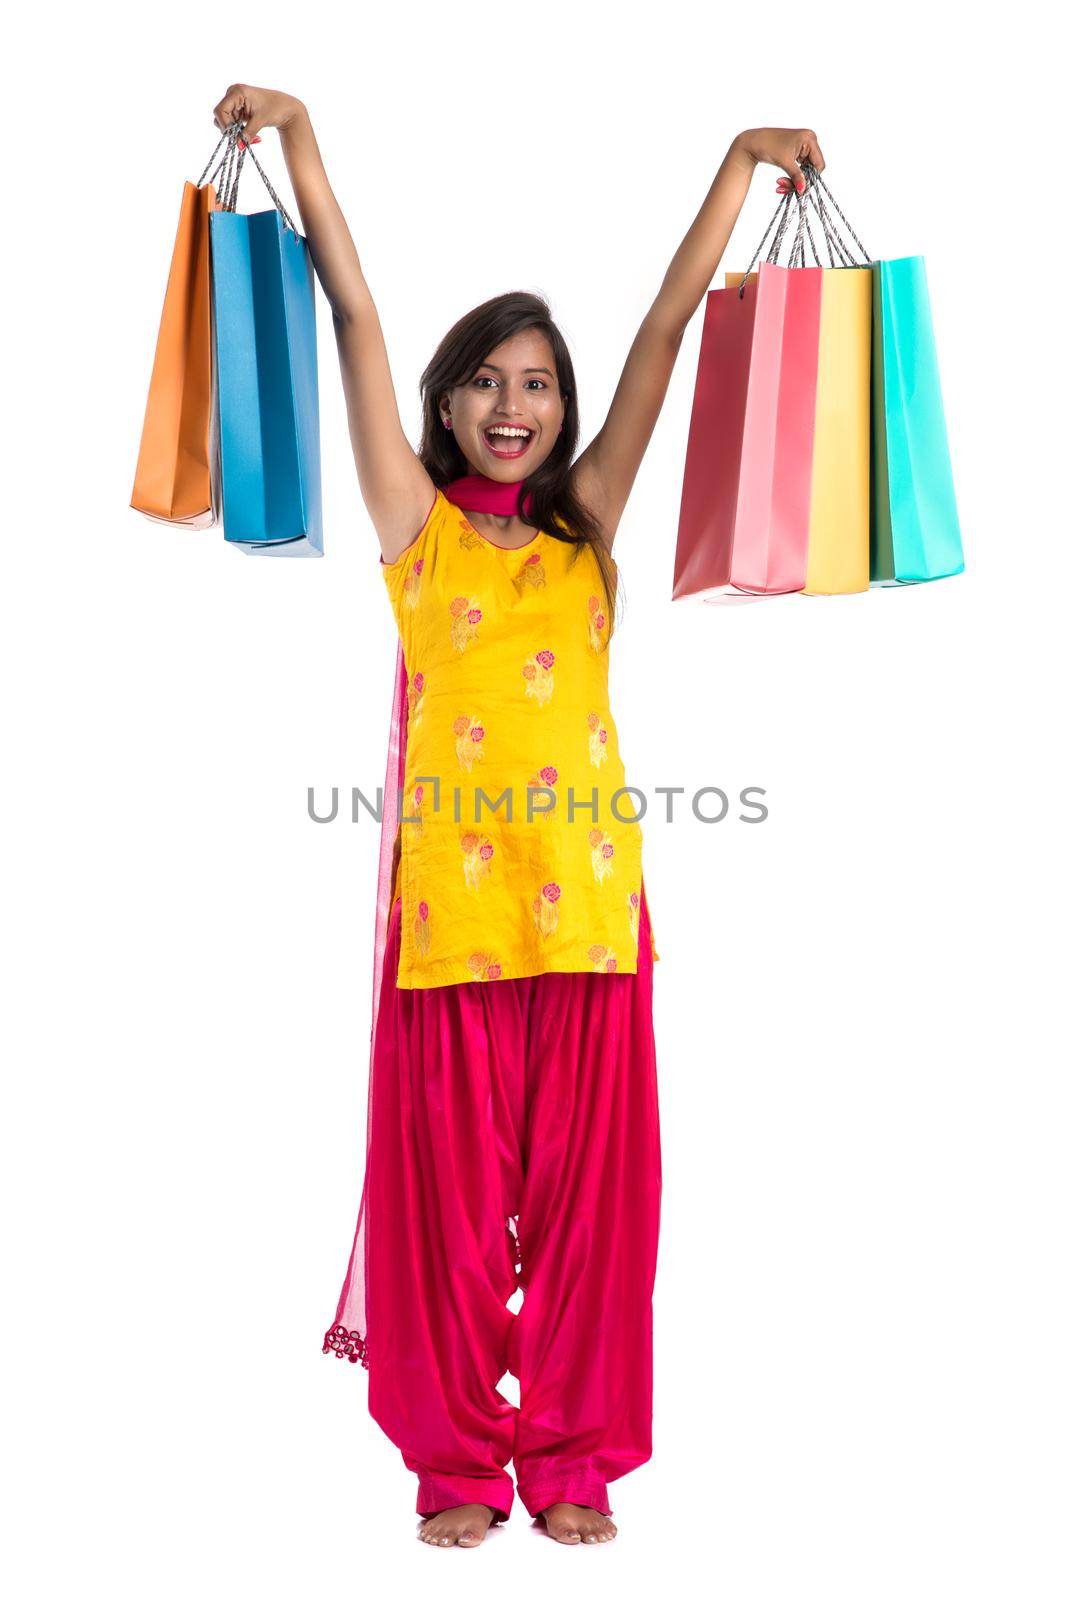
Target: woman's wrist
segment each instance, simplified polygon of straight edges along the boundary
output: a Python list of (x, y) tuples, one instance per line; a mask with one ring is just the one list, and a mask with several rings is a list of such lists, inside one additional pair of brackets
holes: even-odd
[(309, 121), (307, 109), (303, 102), (294, 97), (286, 97), (283, 108), (280, 112), (277, 125), (280, 132), (284, 131), (299, 123)]
[(300, 159), (317, 148), (309, 114), (306, 107), (302, 102), (294, 100), (284, 119), (278, 123), (278, 132), (284, 154), (288, 160), (291, 156)]
[(737, 134), (731, 144), (728, 154), (733, 157), (740, 163), (746, 164), (751, 169), (755, 168), (759, 160), (754, 147), (754, 136), (757, 130), (747, 129)]

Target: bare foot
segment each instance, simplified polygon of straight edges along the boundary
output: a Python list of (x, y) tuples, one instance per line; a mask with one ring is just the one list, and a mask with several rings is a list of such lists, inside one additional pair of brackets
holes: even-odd
[(468, 1504), (447, 1509), (425, 1520), (418, 1531), (419, 1539), (432, 1545), (443, 1546), (459, 1545), (465, 1547), (475, 1546), (482, 1542), (495, 1514), (494, 1509), (482, 1504)]
[(550, 1536), (566, 1544), (607, 1542), (615, 1538), (618, 1530), (613, 1521), (590, 1507), (560, 1501), (540, 1512)]

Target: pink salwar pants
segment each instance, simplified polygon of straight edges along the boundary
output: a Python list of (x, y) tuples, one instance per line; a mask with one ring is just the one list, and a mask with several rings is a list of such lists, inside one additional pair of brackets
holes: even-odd
[[(485, 1503), (506, 1521), (516, 1492), (530, 1516), (561, 1500), (610, 1512), (606, 1485), (648, 1460), (652, 1450), (652, 1302), (660, 1215), (661, 1171), (648, 912), (642, 890), (637, 974), (573, 972), (414, 990), (396, 988), (400, 902), (390, 916), (375, 1048), (368, 1162), (367, 1306), (369, 1410), (419, 1479), (416, 1512), (425, 1516), (458, 1504)], [(506, 1371), (518, 1378), (521, 1400), (517, 1408), (496, 1387)], [(508, 1307), (518, 1285), (524, 1292), (518, 1313)]]

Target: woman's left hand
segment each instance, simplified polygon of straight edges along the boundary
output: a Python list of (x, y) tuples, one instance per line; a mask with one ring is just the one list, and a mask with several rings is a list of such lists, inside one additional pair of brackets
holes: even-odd
[(778, 166), (787, 174), (787, 178), (779, 178), (777, 188), (780, 195), (792, 187), (801, 192), (806, 187), (800, 164), (809, 161), (820, 173), (825, 168), (825, 162), (815, 133), (810, 129), (759, 128), (748, 130), (738, 137), (742, 147), (754, 162), (762, 162)]

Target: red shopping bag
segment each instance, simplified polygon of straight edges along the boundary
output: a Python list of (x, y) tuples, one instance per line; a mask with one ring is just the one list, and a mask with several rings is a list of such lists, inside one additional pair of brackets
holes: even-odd
[(672, 599), (728, 585), (758, 594), (797, 591), (805, 586), (819, 341), (822, 272), (819, 268), (781, 267), (765, 260), (739, 293), (743, 274), (726, 274), (727, 287), (708, 292), (685, 464)]

